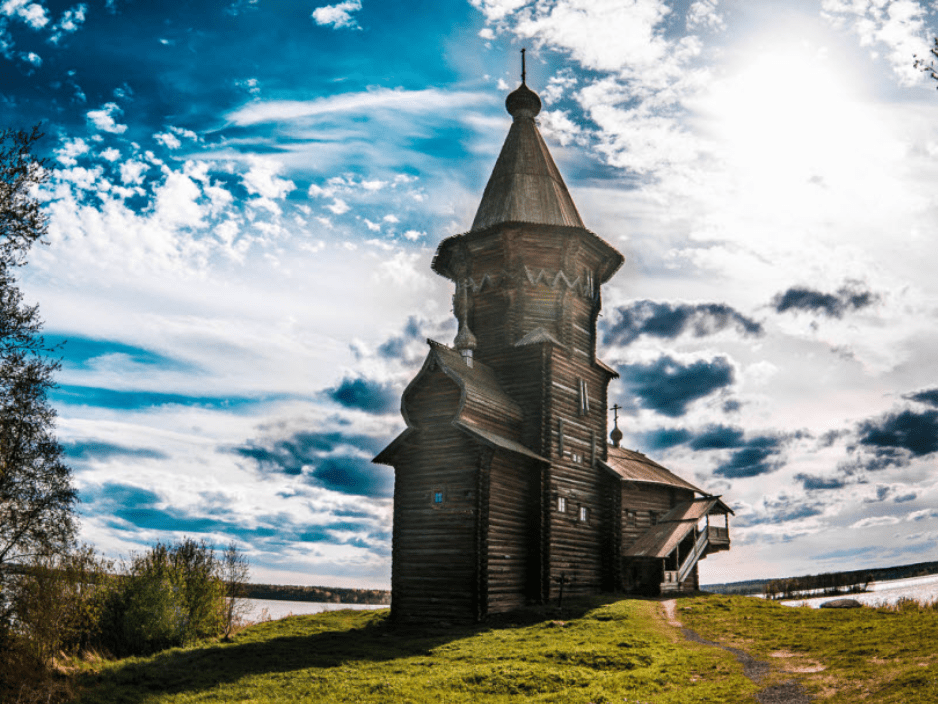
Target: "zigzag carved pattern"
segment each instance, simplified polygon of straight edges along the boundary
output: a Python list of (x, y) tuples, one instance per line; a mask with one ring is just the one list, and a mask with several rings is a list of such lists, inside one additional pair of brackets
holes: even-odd
[[(572, 282), (562, 270), (553, 275), (545, 268), (535, 272), (525, 266), (524, 271), (527, 281), (532, 285), (543, 284), (555, 290), (562, 281), (569, 290), (575, 289), (582, 295), (589, 297), (593, 295), (593, 291), (583, 276), (577, 276)], [(478, 281), (471, 277), (465, 282), (470, 286), (473, 293), (477, 294), (487, 283), (493, 287), (506, 279), (511, 278), (507, 271), (503, 271), (487, 273)]]

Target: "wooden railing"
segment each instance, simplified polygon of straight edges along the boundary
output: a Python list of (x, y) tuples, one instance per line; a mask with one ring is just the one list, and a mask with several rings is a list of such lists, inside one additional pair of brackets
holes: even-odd
[(687, 557), (680, 568), (678, 576), (678, 581), (684, 581), (700, 557), (704, 552), (706, 548), (708, 540), (708, 531), (703, 531), (698, 538), (691, 553)]
[(729, 538), (728, 529), (711, 526), (707, 529), (709, 540), (712, 542), (718, 542), (729, 543)]

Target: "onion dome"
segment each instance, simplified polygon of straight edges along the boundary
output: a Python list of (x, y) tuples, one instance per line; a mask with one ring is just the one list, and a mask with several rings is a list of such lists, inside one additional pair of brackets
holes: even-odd
[(623, 436), (623, 434), (616, 424), (610, 434), (610, 437), (615, 447), (619, 447)]
[(523, 81), (521, 86), (507, 96), (506, 101), (506, 109), (512, 116), (515, 120), (523, 118), (534, 118), (540, 111), (542, 106), (541, 101), (537, 94), (526, 86)]

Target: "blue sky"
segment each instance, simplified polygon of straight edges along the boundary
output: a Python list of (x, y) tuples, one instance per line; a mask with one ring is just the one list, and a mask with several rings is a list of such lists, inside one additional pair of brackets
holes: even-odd
[(26, 296), (40, 304), (50, 342), (62, 343), (63, 367), (54, 395), (62, 441), (82, 497), (82, 537), (113, 557), (183, 535), (242, 546), (258, 581), (346, 586), (389, 585), (392, 471), (369, 461), (402, 428), (397, 399), (426, 354), (426, 337), (449, 342), (455, 332), (448, 284), (428, 266), (438, 241), (468, 228), (509, 124), (503, 97), (518, 83), (518, 49), (528, 47), (528, 81), (546, 103), (538, 121), (587, 226), (622, 250), (627, 263), (605, 289), (600, 352), (622, 375), (610, 397), (624, 407), (624, 441), (728, 500), (736, 511), (733, 549), (703, 563), (704, 583), (938, 559), (938, 335), (934, 251), (938, 214), (938, 91), (912, 64), (938, 33), (938, 4), (908, 0), (726, 1), (596, 0), (439, 0), (435, 2), (84, 2), (0, 0), (0, 123), (25, 128), (41, 120), (52, 179), (40, 195), (50, 216), (49, 246), (36, 249), (21, 276)]

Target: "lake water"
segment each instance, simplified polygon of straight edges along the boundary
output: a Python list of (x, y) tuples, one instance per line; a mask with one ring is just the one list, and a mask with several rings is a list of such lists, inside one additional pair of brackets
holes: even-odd
[(387, 605), (346, 604), (298, 601), (269, 600), (259, 599), (246, 599), (249, 607), (244, 620), (251, 622), (255, 622), (263, 620), (276, 620), (292, 615), (314, 614), (329, 611), (346, 609), (361, 610), (389, 608)]
[[(852, 598), (866, 605), (877, 606), (893, 604), (902, 598), (910, 598), (923, 603), (938, 601), (938, 574), (921, 577), (875, 582), (868, 584), (867, 593), (843, 595), (847, 598)], [(292, 615), (312, 614), (335, 610), (347, 609), (360, 610), (389, 608), (389, 605), (372, 605), (249, 599), (249, 608), (245, 619), (251, 623), (267, 619), (276, 620)], [(835, 596), (827, 596), (808, 599), (785, 600), (779, 603), (788, 606), (796, 606), (807, 605), (817, 609), (822, 603), (839, 597)]]
[[(938, 574), (920, 577), (873, 582), (868, 585), (866, 593), (842, 595), (846, 598), (855, 599), (861, 603), (872, 606), (891, 605), (903, 598), (909, 598), (922, 603), (938, 601)], [(785, 600), (780, 603), (789, 606), (796, 606), (807, 605), (817, 609), (823, 602), (842, 597), (832, 596), (807, 599)]]

